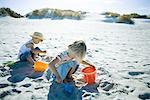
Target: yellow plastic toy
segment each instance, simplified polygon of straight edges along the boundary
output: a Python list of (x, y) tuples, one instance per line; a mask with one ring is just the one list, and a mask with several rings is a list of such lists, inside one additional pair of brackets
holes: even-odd
[(40, 61), (36, 61), (38, 62), (35, 62), (34, 67), (34, 71), (37, 72), (44, 72), (48, 67), (48, 63)]

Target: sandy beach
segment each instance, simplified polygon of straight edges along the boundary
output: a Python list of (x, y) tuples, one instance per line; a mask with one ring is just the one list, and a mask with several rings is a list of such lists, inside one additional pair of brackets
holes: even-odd
[[(17, 19), (9, 17), (1, 17), (0, 20), (0, 80), (0, 99), (3, 100), (63, 100), (150, 100), (150, 34), (150, 19), (134, 19), (135, 23), (134, 25), (104, 22), (105, 16), (95, 13), (88, 13), (84, 20), (72, 20), (66, 19), (62, 20), (40, 19), (33, 19), (21, 18)], [(29, 34), (36, 31), (42, 32), (44, 34), (45, 40), (38, 46), (42, 49), (48, 51), (47, 56), (51, 58), (55, 57), (58, 53), (65, 50), (67, 46), (76, 40), (84, 40), (87, 45), (87, 54), (85, 60), (96, 66), (97, 75), (95, 84), (91, 85), (87, 85), (83, 80), (81, 71), (84, 66), (80, 65), (79, 69), (74, 75), (76, 78), (74, 83), (69, 83), (73, 85), (73, 90), (71, 94), (65, 93), (63, 84), (53, 83), (47, 82), (41, 77), (43, 73), (38, 72), (34, 72), (33, 67), (26, 62), (21, 63), (17, 62), (13, 67), (8, 67), (8, 61), (14, 62), (18, 61), (17, 57), (20, 46), (24, 43), (30, 38)], [(47, 61), (44, 57), (40, 60)]]

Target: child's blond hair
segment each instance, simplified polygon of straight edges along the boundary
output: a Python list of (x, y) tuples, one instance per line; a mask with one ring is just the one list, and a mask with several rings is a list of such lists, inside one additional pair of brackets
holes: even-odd
[(76, 41), (72, 44), (68, 46), (68, 47), (71, 52), (72, 53), (76, 55), (78, 61), (81, 62), (84, 57), (85, 57), (86, 51), (86, 45), (84, 41), (80, 40), (78, 41)]

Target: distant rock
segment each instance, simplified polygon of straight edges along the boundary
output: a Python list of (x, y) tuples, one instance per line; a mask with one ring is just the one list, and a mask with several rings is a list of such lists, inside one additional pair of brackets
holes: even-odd
[[(137, 13), (132, 13), (128, 14), (124, 14), (122, 15), (129, 16), (131, 18), (137, 18), (150, 19), (150, 15), (141, 15)], [(115, 18), (121, 16), (119, 13), (111, 12), (105, 12), (101, 14), (106, 16), (106, 18)]]
[(108, 23), (123, 23), (130, 24), (134, 24), (134, 22), (129, 15), (121, 15), (117, 13), (111, 12), (104, 12), (106, 13), (102, 13), (102, 15), (105, 15), (106, 19), (105, 20), (101, 20)]
[(5, 17), (5, 16), (9, 16), (15, 18), (19, 18), (23, 17), (23, 16), (15, 12), (9, 8), (0, 8), (0, 16)]
[(82, 19), (84, 14), (85, 14), (85, 12), (77, 11), (67, 10), (53, 9), (48, 8), (45, 8), (41, 9), (35, 10), (25, 15), (27, 18), (32, 19), (40, 19), (45, 18), (58, 19), (62, 19), (66, 18), (71, 19), (81, 20)]
[(106, 16), (106, 18), (115, 18), (120, 16), (120, 14), (112, 12), (106, 12), (101, 14)]
[(126, 14), (126, 15), (131, 17), (132, 18), (141, 18), (146, 19), (150, 19), (150, 17), (147, 15), (141, 15), (136, 13), (132, 13), (130, 14)]
[(134, 21), (130, 18), (132, 17), (125, 15), (123, 15), (116, 18), (116, 23), (123, 23), (130, 24), (134, 24)]
[(150, 15), (141, 15), (136, 13), (126, 14), (121, 15), (121, 14), (113, 12), (105, 12), (101, 14), (106, 16), (104, 17), (107, 19), (102, 20), (103, 22), (112, 23), (121, 23), (130, 24), (134, 24), (134, 20), (133, 22), (132, 18), (149, 19), (150, 19)]

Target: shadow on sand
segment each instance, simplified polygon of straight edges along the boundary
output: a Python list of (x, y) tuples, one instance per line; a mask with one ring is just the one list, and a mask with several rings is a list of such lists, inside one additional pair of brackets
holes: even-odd
[[(95, 84), (83, 86), (82, 88), (78, 88), (76, 87), (74, 82), (69, 83), (71, 86), (72, 84), (72, 91), (73, 92), (69, 93), (65, 90), (64, 83), (61, 84), (54, 82), (50, 87), (48, 95), (48, 100), (82, 100), (83, 96), (86, 97), (86, 96), (91, 96), (91, 94), (96, 93), (98, 94), (99, 92), (97, 88), (98, 88), (99, 84), (96, 84), (95, 82)], [(88, 97), (90, 98), (92, 97)]]
[(50, 87), (48, 95), (48, 100), (82, 100), (82, 94), (83, 94), (82, 90), (77, 88), (76, 86), (75, 88), (74, 82), (73, 84), (72, 82), (68, 84), (72, 85), (72, 92), (70, 93), (65, 90), (65, 88), (64, 83), (58, 84), (60, 83), (55, 82), (54, 81)]
[(10, 67), (10, 75), (11, 75), (7, 80), (13, 83), (15, 83), (23, 81), (26, 77), (35, 79), (36, 78), (41, 77), (43, 74), (43, 72), (34, 72), (33, 65), (32, 65), (27, 62), (23, 62), (17, 61), (19, 62), (16, 62), (12, 65)]

